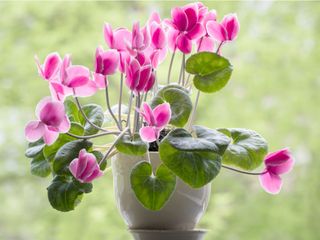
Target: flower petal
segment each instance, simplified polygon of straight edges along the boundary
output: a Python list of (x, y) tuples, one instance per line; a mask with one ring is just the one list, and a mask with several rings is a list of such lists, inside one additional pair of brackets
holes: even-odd
[(142, 116), (143, 116), (145, 121), (146, 121), (148, 125), (154, 126), (155, 124), (155, 120), (153, 114), (153, 112), (151, 108), (148, 104), (144, 102), (143, 104), (142, 102), (142, 108), (140, 112)]
[(176, 7), (172, 9), (171, 14), (173, 21), (174, 25), (176, 26), (179, 31), (185, 31), (187, 29), (188, 25), (188, 19), (186, 14), (183, 10), (182, 8)]
[(140, 71), (140, 75), (139, 82), (135, 89), (136, 91), (141, 92), (144, 88), (148, 80), (149, 80), (152, 69), (151, 65), (146, 65), (142, 67)]
[(168, 36), (168, 45), (170, 50), (174, 52), (176, 50), (177, 44), (177, 40), (179, 33), (180, 32), (174, 29), (169, 29), (168, 34), (167, 32)]
[(140, 66), (139, 62), (135, 59), (132, 59), (128, 65), (127, 64), (126, 71), (126, 84), (129, 88), (130, 90), (134, 90), (138, 84), (139, 83), (140, 71)]
[(273, 173), (278, 175), (290, 172), (292, 170), (294, 163), (293, 159), (288, 149), (286, 148), (275, 152), (271, 153), (268, 154), (265, 159), (265, 164), (268, 170), (269, 171)]
[(113, 48), (113, 31), (111, 25), (109, 23), (105, 23), (104, 26), (103, 30), (104, 34), (104, 38), (106, 43), (109, 47), (109, 48)]
[(193, 3), (189, 4), (184, 7), (184, 11), (187, 17), (188, 21), (187, 31), (189, 31), (197, 24), (198, 20), (198, 7), (196, 3)]
[(124, 28), (119, 28), (115, 30), (113, 34), (114, 34), (114, 39), (113, 46), (112, 48), (117, 50), (120, 51), (125, 51), (126, 49), (126, 45), (125, 43), (126, 41), (129, 42), (131, 41), (132, 35), (130, 31), (128, 29)]
[(59, 127), (65, 116), (65, 111), (63, 103), (56, 101), (52, 101), (47, 103), (46, 103), (40, 111), (40, 120), (46, 125), (55, 127)]
[(94, 95), (97, 91), (98, 89), (96, 84), (95, 81), (89, 80), (86, 85), (81, 86), (79, 87), (75, 87), (74, 90), (75, 96), (82, 97), (88, 97)]
[(148, 126), (146, 127), (142, 127), (139, 132), (140, 135), (142, 140), (146, 142), (153, 142), (157, 140), (159, 135), (159, 132), (155, 129), (157, 128)]
[(271, 194), (278, 194), (280, 191), (282, 186), (282, 182), (281, 178), (277, 175), (268, 172), (259, 176), (260, 183), (263, 189), (267, 192)]
[(166, 38), (164, 30), (160, 27), (157, 27), (152, 34), (152, 46), (157, 49), (161, 49), (165, 47), (166, 43)]
[(144, 89), (145, 92), (149, 92), (147, 91), (151, 90), (154, 85), (155, 81), (155, 77), (156, 77), (154, 73), (152, 72), (146, 85)]
[[(96, 83), (96, 87), (99, 89), (103, 89), (106, 88), (106, 81), (105, 81), (107, 78), (108, 77), (98, 73), (93, 73), (94, 82)], [(108, 82), (107, 80), (107, 84), (108, 86)]]
[(46, 145), (51, 145), (56, 141), (59, 136), (59, 133), (56, 131), (51, 130), (46, 126), (45, 125), (44, 136), (43, 134), (43, 139)]
[(97, 165), (95, 169), (94, 170), (91, 175), (90, 175), (85, 178), (85, 182), (89, 183), (90, 182), (91, 182), (96, 179), (102, 176), (103, 176), (104, 173), (99, 169), (99, 165), (97, 164), (95, 165)]
[(214, 40), (210, 37), (205, 36), (197, 40), (196, 44), (197, 46), (198, 52), (206, 51), (213, 52), (214, 50)]
[(197, 39), (201, 37), (205, 34), (205, 30), (203, 26), (199, 23), (195, 24), (193, 28), (186, 34), (187, 37), (192, 40)]
[(179, 50), (186, 54), (189, 54), (192, 50), (192, 42), (186, 35), (182, 34), (180, 34), (177, 39), (177, 46)]
[(110, 50), (106, 51), (101, 54), (102, 62), (103, 69), (101, 73), (104, 75), (111, 75), (115, 73), (119, 65), (119, 53), (115, 50)]
[(34, 142), (38, 140), (43, 136), (44, 132), (44, 124), (39, 121), (31, 121), (26, 125), (25, 130), (25, 136), (28, 142)]
[(156, 124), (157, 127), (162, 128), (166, 126), (169, 122), (171, 118), (171, 111), (170, 104), (168, 103), (164, 103), (159, 105), (153, 109), (153, 113)]
[(68, 132), (71, 126), (69, 119), (66, 115), (63, 120), (59, 126), (58, 128), (60, 133), (64, 133)]
[(77, 173), (79, 164), (79, 160), (78, 158), (74, 158), (76, 159), (72, 160), (69, 166), (69, 169), (72, 175), (76, 178), (77, 178)]
[(224, 17), (221, 23), (222, 27), (223, 26), (227, 33), (227, 36), (228, 40), (232, 41), (233, 40), (237, 37), (240, 27), (238, 19), (236, 14), (229, 14), (225, 16)]
[(227, 40), (227, 33), (224, 27), (220, 24), (214, 21), (209, 21), (208, 23), (207, 21), (206, 27), (208, 34), (212, 37), (221, 42), (223, 42)]
[(67, 86), (73, 88), (82, 86), (88, 83), (90, 77), (90, 73), (89, 69), (83, 66), (75, 65), (71, 66), (66, 69), (67, 76), (66, 83)]
[(42, 98), (39, 102), (36, 107), (35, 113), (38, 119), (40, 120), (40, 113), (42, 109), (43, 109), (46, 104), (52, 102), (52, 101), (51, 97), (47, 96), (47, 97)]

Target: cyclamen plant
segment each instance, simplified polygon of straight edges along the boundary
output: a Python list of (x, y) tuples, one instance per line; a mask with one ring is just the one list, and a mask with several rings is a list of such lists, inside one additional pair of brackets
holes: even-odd
[[(25, 155), (31, 159), (31, 173), (41, 177), (53, 176), (53, 180), (47, 189), (49, 201), (52, 207), (60, 211), (74, 210), (84, 193), (91, 193), (93, 181), (107, 172), (106, 161), (118, 153), (139, 156), (145, 156), (145, 160), (137, 164), (131, 174), (131, 186), (137, 198), (146, 209), (157, 210), (163, 207), (174, 190), (177, 177), (193, 188), (199, 188), (211, 182), (223, 168), (241, 173), (259, 176), (262, 188), (273, 195), (279, 193), (282, 184), (281, 175), (290, 171), (294, 163), (287, 148), (267, 154), (267, 142), (262, 136), (252, 130), (237, 128), (210, 129), (202, 126), (193, 126), (200, 92), (211, 93), (219, 91), (229, 82), (233, 69), (229, 60), (222, 55), (222, 47), (236, 39), (240, 28), (236, 14), (227, 14), (219, 23), (215, 9), (209, 11), (202, 3), (194, 3), (172, 9), (170, 19), (161, 20), (159, 13), (152, 13), (145, 26), (141, 27), (138, 22), (134, 23), (131, 31), (125, 28), (114, 29), (106, 22), (103, 28), (104, 38), (109, 50), (104, 50), (101, 46), (96, 49), (93, 71), (84, 66), (72, 64), (70, 54), (61, 59), (58, 53), (50, 53), (42, 65), (36, 57), (39, 76), (48, 82), (51, 96), (43, 98), (36, 107), (36, 120), (29, 122), (25, 129), (26, 139), (30, 142)], [(79, 98), (92, 96), (99, 90), (105, 90), (107, 114), (101, 106), (95, 104), (81, 105)], [(111, 107), (109, 96), (109, 88), (114, 88), (115, 80), (109, 81), (109, 76), (119, 74), (119, 103)], [(182, 59), (179, 78), (173, 80), (171, 75), (175, 54), (182, 54)], [(158, 151), (163, 162), (153, 174), (149, 155), (149, 151)], [(156, 70), (166, 57), (171, 52), (171, 59), (166, 79)], [(94, 143), (94, 139), (107, 136), (115, 136), (115, 140), (102, 146)], [(156, 207), (150, 204), (158, 197), (165, 200)], [(142, 173), (147, 173), (145, 185), (138, 184)], [(266, 168), (261, 172), (250, 172), (264, 163)], [(190, 96), (195, 90), (197, 99), (192, 103)], [(122, 104), (126, 99), (128, 104)]]

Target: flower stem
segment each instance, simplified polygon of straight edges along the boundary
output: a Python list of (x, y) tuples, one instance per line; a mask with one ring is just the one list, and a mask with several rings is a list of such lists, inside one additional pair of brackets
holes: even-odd
[(223, 41), (219, 43), (221, 44), (218, 45), (217, 51), (216, 49), (216, 54), (217, 54), (221, 55), (219, 53), (222, 46), (224, 42)]
[(75, 95), (74, 98), (76, 102), (76, 104), (79, 110), (86, 121), (87, 122), (92, 126), (97, 129), (104, 132), (108, 132), (108, 131), (98, 126), (92, 122), (90, 120), (86, 115), (80, 103), (78, 98)]
[(106, 101), (108, 110), (110, 114), (114, 120), (119, 130), (121, 130), (120, 124), (119, 123), (117, 119), (111, 109), (108, 90), (106, 79), (105, 78), (105, 83), (106, 87), (105, 89)]
[(82, 139), (85, 140), (99, 137), (109, 135), (116, 135), (120, 133), (119, 131), (114, 131), (110, 132), (106, 132), (92, 135), (85, 136), (81, 136), (70, 133), (65, 133), (70, 136), (78, 139)]
[(118, 136), (113, 143), (104, 156), (99, 163), (99, 166), (104, 163), (107, 159), (109, 155), (110, 154), (117, 143), (121, 138), (128, 130), (130, 128), (126, 127)]
[(182, 59), (182, 86), (186, 85), (185, 84), (185, 54), (183, 54)]
[(176, 52), (175, 50), (172, 54), (172, 57), (171, 58), (169, 67), (167, 80), (167, 84), (170, 84), (170, 80), (172, 68), (175, 55), (175, 51)]
[(250, 172), (239, 170), (231, 167), (225, 166), (227, 165), (222, 165), (223, 168), (233, 171), (243, 174), (250, 175), (261, 175), (266, 173), (268, 171), (258, 172)]
[(120, 88), (119, 100), (118, 107), (118, 118), (120, 125), (120, 130), (122, 130), (122, 122), (121, 118), (122, 112), (121, 110), (122, 106), (122, 101), (123, 85), (123, 73), (121, 73)]
[(200, 90), (198, 90), (196, 98), (194, 107), (193, 107), (191, 115), (189, 121), (187, 129), (189, 131), (191, 131), (192, 125), (193, 124), (195, 115), (199, 100), (200, 94)]

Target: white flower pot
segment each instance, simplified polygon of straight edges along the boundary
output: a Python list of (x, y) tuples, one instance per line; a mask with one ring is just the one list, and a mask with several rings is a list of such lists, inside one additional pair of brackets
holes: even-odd
[[(135, 196), (133, 191), (130, 186), (130, 173), (135, 164), (146, 159), (145, 157), (139, 157), (127, 155), (120, 153), (112, 158), (111, 163), (113, 174), (114, 187), (116, 202), (118, 208), (124, 220), (130, 229), (172, 229), (187, 230), (194, 229), (205, 212), (210, 198), (211, 186), (210, 184), (198, 189), (193, 189), (177, 178), (176, 189), (167, 203), (160, 211), (151, 211), (145, 208), (140, 204)], [(155, 171), (161, 162), (158, 152), (151, 152), (150, 155), (152, 165)]]

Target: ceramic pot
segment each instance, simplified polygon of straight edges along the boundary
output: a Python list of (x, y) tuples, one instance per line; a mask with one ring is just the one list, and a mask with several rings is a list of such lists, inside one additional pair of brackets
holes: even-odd
[[(119, 153), (112, 158), (111, 162), (115, 195), (117, 207), (125, 222), (130, 229), (170, 229), (187, 230), (194, 229), (206, 210), (210, 196), (211, 188), (210, 184), (198, 189), (193, 189), (183, 182), (178, 177), (175, 190), (171, 197), (164, 207), (159, 211), (152, 211), (145, 208), (139, 203), (130, 186), (130, 174), (132, 169), (138, 162), (147, 160), (144, 156), (132, 156)], [(154, 172), (161, 162), (158, 152), (150, 152), (150, 159), (154, 170)]]

